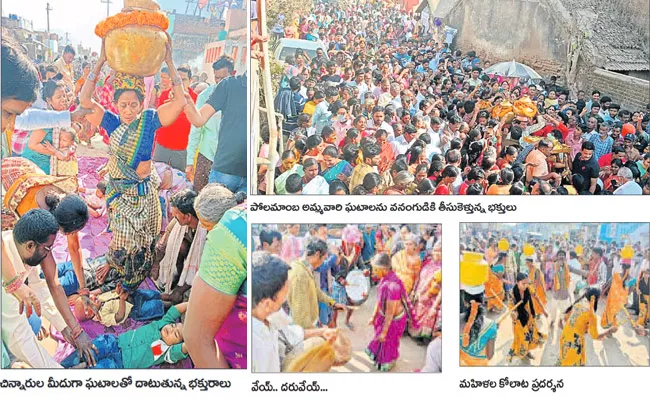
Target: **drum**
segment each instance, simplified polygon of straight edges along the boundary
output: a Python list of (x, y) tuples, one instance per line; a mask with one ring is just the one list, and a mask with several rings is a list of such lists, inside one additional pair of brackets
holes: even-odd
[(364, 275), (363, 271), (359, 270), (354, 270), (349, 272), (346, 278), (347, 285), (346, 286), (346, 293), (352, 304), (350, 305), (358, 306), (362, 304), (367, 300), (370, 287), (370, 283), (369, 278)]

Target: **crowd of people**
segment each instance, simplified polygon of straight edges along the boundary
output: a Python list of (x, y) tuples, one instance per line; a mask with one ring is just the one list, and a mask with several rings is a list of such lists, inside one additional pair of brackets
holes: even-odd
[[(460, 355), (462, 365), (492, 365), (500, 324), (511, 318), (512, 329), (505, 346), (507, 353), (498, 364), (529, 363), (542, 357), (534, 351), (550, 345), (547, 341), (550, 334), (559, 340), (558, 362), (550, 365), (569, 366), (599, 365), (598, 360), (587, 360), (587, 337), (596, 340), (605, 340), (623, 328), (640, 338), (648, 335), (649, 319), (650, 249), (646, 238), (633, 244), (622, 241), (602, 242), (594, 239), (569, 237), (558, 233), (547, 240), (538, 240), (505, 232), (497, 232), (471, 227), (461, 244), (461, 268), (470, 268), (469, 264), (462, 266), (468, 254), (475, 255), (488, 267), (489, 279), (480, 285), (461, 284)], [(647, 344), (640, 359), (641, 365), (647, 365)]]
[[(306, 233), (301, 225), (293, 224), (280, 227), (263, 226), (255, 241), (256, 251), (253, 255), (252, 282), (253, 349), (252, 368), (254, 372), (278, 372), (283, 371), (326, 372), (349, 361), (350, 343), (348, 336), (363, 331), (365, 321), (355, 321), (355, 315), (370, 295), (370, 290), (376, 291), (376, 301), (369, 321), (371, 341), (365, 346), (365, 353), (378, 371), (390, 371), (400, 363), (400, 344), (405, 333), (427, 347), (425, 362), (420, 372), (441, 372), (441, 251), (439, 226), (420, 226), (420, 232), (414, 232), (412, 226), (368, 225), (362, 226), (352, 225), (336, 228), (323, 224), (309, 226)], [(312, 343), (315, 339), (322, 348), (332, 343), (331, 357)], [(350, 289), (361, 285), (364, 293), (353, 295)], [(342, 313), (347, 330), (337, 329)], [(368, 287), (363, 287), (364, 276)]]
[[(2, 184), (3, 204), (2, 249), (2, 367), (64, 368), (149, 368), (165, 365), (172, 368), (246, 368), (247, 261), (246, 172), (246, 75), (235, 75), (233, 60), (225, 55), (213, 64), (215, 84), (207, 85), (207, 76), (196, 75), (187, 65), (175, 66), (171, 39), (169, 35), (164, 64), (158, 77), (138, 77), (108, 68), (104, 42), (97, 61), (79, 60), (71, 46), (66, 47), (55, 63), (37, 66), (24, 55), (21, 46), (2, 38)], [(109, 150), (98, 157), (77, 157), (77, 147), (91, 145), (92, 136), (101, 131)], [(58, 342), (55, 350), (43, 344), (48, 336)], [(108, 244), (102, 248), (93, 244), (103, 239)]]
[[(647, 126), (650, 119), (650, 103), (643, 109), (625, 109), (606, 93), (597, 90), (572, 92), (559, 84), (555, 75), (544, 82), (524, 76), (505, 78), (489, 71), (490, 64), (479, 59), (474, 51), (451, 48), (456, 29), (434, 26), (393, 2), (369, 1), (343, 9), (332, 3), (316, 1), (311, 13), (299, 16), (281, 15), (275, 22), (274, 37), (313, 41), (317, 46), (303, 46), (280, 61), (283, 72), (274, 103), (276, 112), (282, 114), (281, 154), (274, 175), (274, 194), (458, 194), (463, 195), (650, 194), (650, 139)], [(269, 156), (269, 125), (262, 123), (260, 157)], [(268, 165), (261, 165), (257, 170), (258, 192), (266, 194)]]

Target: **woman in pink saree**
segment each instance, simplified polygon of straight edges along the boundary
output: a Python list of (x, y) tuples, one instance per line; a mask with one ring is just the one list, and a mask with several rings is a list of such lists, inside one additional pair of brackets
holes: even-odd
[[(94, 94), (95, 100), (106, 110), (118, 114), (118, 111), (115, 105), (114, 96), (115, 89), (113, 85), (114, 77), (112, 72), (107, 74), (98, 84)], [(99, 131), (105, 144), (109, 144), (108, 134), (104, 128), (99, 127)]]
[(440, 293), (441, 279), (441, 253), (440, 242), (437, 242), (434, 246), (432, 253), (425, 258), (423, 268), (421, 269), (418, 281), (413, 293), (413, 299), (414, 311), (413, 318), (417, 323), (417, 327), (410, 323), (409, 330), (409, 335), (414, 338), (419, 339), (430, 339), (435, 330), (435, 325), (440, 325), (440, 307), (438, 307)]
[[(390, 258), (384, 253), (379, 253), (372, 259), (373, 275), (381, 279), (377, 289), (377, 303), (369, 324), (374, 327), (374, 335), (365, 352), (379, 371), (387, 372), (394, 368), (399, 358), (399, 352), (400, 340), (405, 329), (410, 316), (412, 315), (410, 302), (403, 284), (399, 277), (392, 271)], [(412, 321), (413, 325), (417, 325), (417, 321)]]

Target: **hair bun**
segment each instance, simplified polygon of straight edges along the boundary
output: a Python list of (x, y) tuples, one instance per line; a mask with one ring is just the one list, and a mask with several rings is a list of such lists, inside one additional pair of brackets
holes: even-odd
[(244, 202), (247, 198), (247, 194), (245, 192), (241, 192), (241, 191), (234, 194), (234, 198), (236, 202), (236, 204), (240, 204)]
[(49, 212), (54, 213), (54, 212), (58, 206), (61, 200), (60, 196), (56, 194), (52, 193), (47, 193), (44, 200)]

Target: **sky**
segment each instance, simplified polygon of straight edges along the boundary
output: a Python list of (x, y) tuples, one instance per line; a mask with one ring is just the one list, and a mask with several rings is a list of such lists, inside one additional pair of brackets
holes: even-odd
[[(46, 5), (49, 1), (51, 9), (50, 14), (50, 30), (65, 37), (65, 32), (69, 33), (70, 42), (75, 46), (81, 43), (85, 47), (91, 46), (94, 51), (100, 51), (101, 39), (94, 34), (95, 25), (106, 18), (106, 4), (98, 0), (2, 0), (2, 16), (7, 16), (11, 13), (32, 21), (36, 30), (46, 30), (47, 21)], [(123, 0), (111, 0), (110, 9), (110, 14), (114, 15), (122, 9), (124, 4)]]
[[(84, 47), (90, 46), (93, 50), (99, 52), (102, 40), (93, 33), (97, 23), (106, 18), (106, 4), (98, 0), (1, 0), (2, 16), (7, 16), (11, 13), (32, 21), (36, 30), (46, 30), (47, 21), (46, 5), (49, 1), (51, 9), (50, 14), (50, 30), (64, 37), (68, 31), (70, 40), (75, 47), (81, 42)], [(184, 13), (187, 6), (186, 0), (157, 0), (163, 10), (171, 10), (175, 9), (180, 13)], [(124, 5), (124, 0), (111, 0), (110, 9), (110, 15), (118, 14)], [(190, 5), (190, 14), (195, 9), (196, 3)]]

